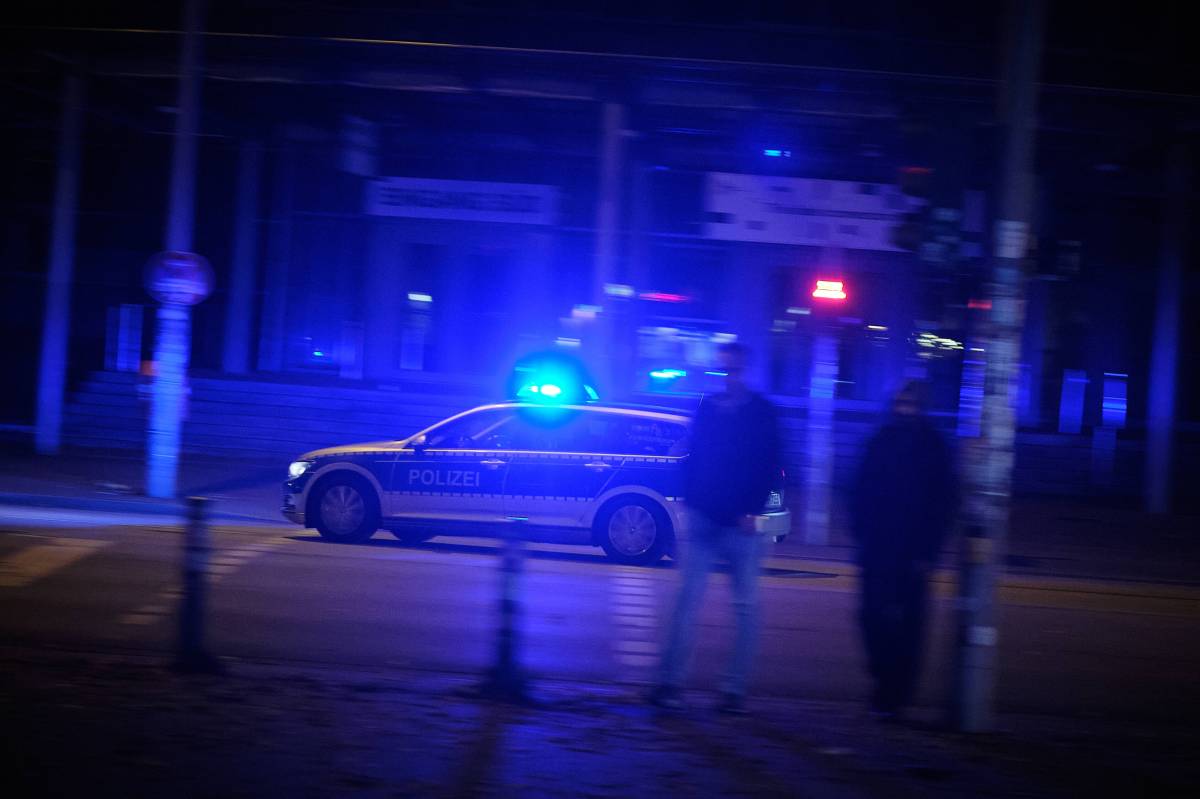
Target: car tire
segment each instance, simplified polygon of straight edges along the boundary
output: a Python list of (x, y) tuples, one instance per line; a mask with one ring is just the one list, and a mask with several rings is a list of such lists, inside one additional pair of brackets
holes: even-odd
[(325, 478), (317, 485), (311, 504), (315, 521), (315, 526), (321, 536), (327, 540), (339, 543), (364, 543), (378, 530), (380, 523), (380, 507), (376, 493), (366, 480), (354, 474), (336, 474)]
[(609, 557), (621, 564), (648, 566), (659, 561), (668, 547), (672, 533), (670, 520), (662, 506), (650, 499), (638, 496), (630, 496), (616, 499), (607, 504), (598, 515), (595, 524), (596, 539)]

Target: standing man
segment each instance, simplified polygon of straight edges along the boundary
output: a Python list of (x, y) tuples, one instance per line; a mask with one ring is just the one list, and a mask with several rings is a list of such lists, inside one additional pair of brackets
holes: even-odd
[(870, 439), (855, 479), (852, 513), (853, 533), (857, 541), (861, 591), (860, 622), (874, 688), (871, 700), (871, 711), (883, 719), (894, 719), (913, 698), (916, 689), (925, 622), (927, 579), (939, 556), (941, 545), (952, 521), (958, 501), (958, 487), (949, 446), (924, 414), (921, 385), (909, 382), (894, 397), (890, 418)]
[(771, 488), (781, 486), (781, 447), (775, 408), (763, 396), (750, 390), (743, 380), (749, 351), (739, 343), (728, 343), (718, 351), (719, 368), (725, 373), (725, 392), (703, 399), (692, 426), (690, 453), (685, 462), (684, 484), (689, 513), (687, 544), (681, 559), (682, 576), (660, 667), (659, 684), (649, 698), (660, 709), (681, 708), (680, 693), (686, 674), (703, 596), (711, 569), (722, 556), (730, 563), (733, 607), (736, 620), (736, 638), (718, 709), (732, 713), (744, 712), (744, 700), (758, 632), (759, 611), (758, 584), (764, 537), (756, 531), (754, 515), (762, 512)]

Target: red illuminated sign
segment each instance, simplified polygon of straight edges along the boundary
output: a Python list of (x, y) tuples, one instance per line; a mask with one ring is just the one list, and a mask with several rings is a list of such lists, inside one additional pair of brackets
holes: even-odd
[(681, 303), (686, 302), (690, 299), (685, 295), (661, 292), (644, 292), (639, 295), (641, 299), (650, 301), (674, 303)]
[(847, 298), (843, 281), (823, 280), (816, 280), (816, 286), (812, 292), (812, 297), (820, 299), (843, 300)]

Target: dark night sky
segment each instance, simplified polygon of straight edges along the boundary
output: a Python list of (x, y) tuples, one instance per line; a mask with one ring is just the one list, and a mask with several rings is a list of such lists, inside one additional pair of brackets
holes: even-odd
[[(694, 3), (671, 0), (640, 2), (459, 2), (341, 3), (271, 0), (209, 2), (209, 30), (310, 36), (333, 35), (444, 41), (490, 45), (604, 51), (913, 71), (982, 78), (992, 78), (1004, 4), (935, 0), (915, 6), (874, 1)], [(1184, 3), (1159, 2), (1139, 5), (1136, 11), (1123, 4), (1052, 2), (1048, 28), (1047, 82), (1166, 92), (1196, 93), (1200, 65), (1184, 17)], [(177, 29), (182, 2), (22, 3), (7, 24), (155, 29)]]

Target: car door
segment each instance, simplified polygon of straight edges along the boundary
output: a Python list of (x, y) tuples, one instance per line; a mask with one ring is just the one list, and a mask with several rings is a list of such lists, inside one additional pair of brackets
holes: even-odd
[(588, 515), (589, 506), (620, 467), (622, 456), (597, 450), (604, 434), (595, 427), (606, 424), (606, 417), (590, 409), (575, 409), (559, 415), (534, 411), (519, 416), (514, 421), (514, 442), (505, 489), (504, 515), (526, 517), (532, 525), (557, 528), (582, 528)]
[(687, 447), (687, 430), (683, 420), (666, 418), (656, 414), (632, 413), (615, 418), (606, 430), (608, 446), (612, 451), (624, 454), (622, 467), (604, 489), (608, 491), (625, 486), (635, 487), (639, 491), (647, 491), (666, 500), (678, 499), (682, 494), (682, 463)]
[(508, 453), (502, 450), (504, 432), (514, 416), (512, 410), (505, 408), (483, 408), (450, 419), (429, 431), (422, 441), (401, 452), (394, 467), (391, 485), (393, 518), (409, 522), (424, 521), (450, 528), (462, 525), (490, 525), (499, 521), (503, 512), (502, 492), (508, 469)]

